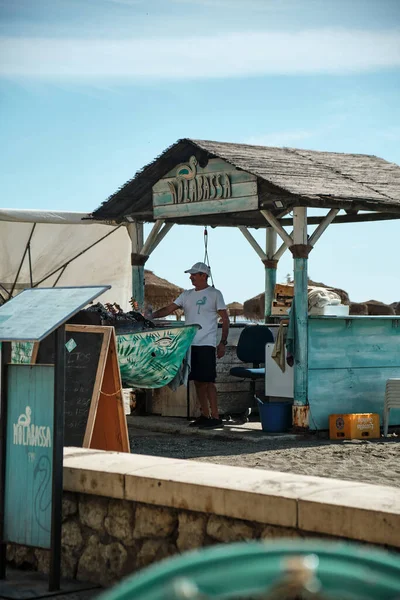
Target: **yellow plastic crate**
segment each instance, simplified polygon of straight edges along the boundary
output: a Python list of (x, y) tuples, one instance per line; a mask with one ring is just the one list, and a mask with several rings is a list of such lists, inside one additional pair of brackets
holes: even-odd
[(371, 439), (376, 438), (380, 438), (380, 424), (379, 415), (375, 413), (357, 413), (355, 414), (334, 414), (329, 416), (329, 427), (330, 439), (363, 439), (367, 438)]

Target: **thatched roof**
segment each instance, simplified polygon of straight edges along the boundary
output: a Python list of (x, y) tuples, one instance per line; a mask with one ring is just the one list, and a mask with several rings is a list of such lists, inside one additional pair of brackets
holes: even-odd
[(237, 302), (232, 302), (227, 305), (227, 309), (228, 309), (230, 315), (242, 315), (243, 313), (243, 306), (241, 303)]
[(228, 312), (230, 317), (233, 317), (234, 322), (236, 322), (236, 317), (239, 316), (243, 315), (243, 306), (241, 303), (237, 302), (232, 302), (227, 305)]
[[(343, 208), (349, 213), (337, 216), (334, 222), (345, 222), (400, 217), (400, 167), (375, 156), (314, 151), (297, 149), (268, 147), (187, 139), (181, 139), (166, 150), (156, 159), (140, 171), (102, 204), (93, 214), (94, 219), (106, 220), (111, 219), (124, 221), (126, 214), (138, 220), (153, 221), (152, 196), (152, 186), (179, 163), (185, 162), (194, 154), (201, 166), (205, 166), (210, 158), (219, 158), (240, 169), (256, 176), (260, 208), (265, 208), (277, 215), (282, 214), (282, 208), (275, 208), (274, 201), (280, 200), (286, 210), (296, 206), (305, 206), (327, 208)], [(267, 223), (258, 210), (218, 215), (191, 216), (172, 220), (177, 223), (220, 225), (243, 225), (266, 227)], [(366, 215), (358, 210), (381, 211), (380, 215)], [(318, 223), (321, 217), (310, 217), (309, 223)], [(290, 219), (285, 219), (282, 224), (289, 224)]]
[(151, 271), (145, 269), (144, 272), (145, 284), (144, 288), (145, 296), (145, 302), (153, 307), (153, 310), (157, 310), (174, 301), (184, 289), (177, 286), (164, 279), (157, 276)]
[(254, 297), (245, 301), (243, 306), (244, 310), (243, 313), (245, 317), (250, 320), (259, 320), (264, 318), (265, 310), (265, 293), (260, 293)]

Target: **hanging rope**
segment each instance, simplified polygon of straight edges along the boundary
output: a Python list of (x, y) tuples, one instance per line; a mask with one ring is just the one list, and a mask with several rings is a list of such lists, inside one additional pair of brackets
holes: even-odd
[(210, 267), (210, 276), (212, 287), (214, 287), (214, 284), (211, 269), (208, 253), (208, 235), (207, 226), (205, 226), (204, 233), (204, 258), (203, 262), (208, 266)]

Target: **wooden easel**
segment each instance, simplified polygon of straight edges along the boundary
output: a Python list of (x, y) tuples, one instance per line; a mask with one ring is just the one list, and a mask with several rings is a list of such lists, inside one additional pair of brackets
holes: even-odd
[[(93, 334), (102, 335), (100, 353), (95, 358), (96, 362), (93, 388), (90, 389), (90, 397), (88, 401), (75, 406), (75, 397), (66, 398), (65, 424), (68, 428), (68, 421), (75, 418), (73, 411), (79, 408), (79, 414), (82, 415), (82, 405), (87, 404), (87, 420), (80, 446), (88, 448), (124, 452), (130, 452), (129, 439), (122, 395), (122, 385), (118, 361), (115, 332), (113, 327), (85, 325), (71, 325), (65, 326), (66, 334), (85, 334), (85, 339), (89, 340), (88, 336)], [(39, 344), (35, 344), (33, 349), (32, 362), (36, 362), (40, 353)], [(72, 376), (72, 369), (69, 374), (68, 357), (67, 358), (66, 379)], [(48, 357), (44, 357), (46, 361), (49, 361)]]
[[(122, 393), (122, 385), (118, 361), (116, 339), (114, 328), (110, 327), (109, 335), (104, 337), (102, 352), (102, 362), (99, 361), (98, 374), (96, 378), (96, 387), (97, 402), (92, 411), (93, 397), (84, 441), (84, 447), (125, 452), (130, 452), (129, 438), (128, 433)], [(72, 325), (66, 327), (78, 327)]]

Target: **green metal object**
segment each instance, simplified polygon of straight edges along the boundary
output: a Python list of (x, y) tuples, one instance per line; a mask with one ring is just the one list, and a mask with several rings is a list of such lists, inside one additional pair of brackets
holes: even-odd
[(193, 551), (176, 558), (169, 559), (151, 567), (129, 578), (116, 587), (104, 593), (99, 600), (181, 600), (257, 598), (266, 600), (296, 598), (322, 600), (394, 600), (399, 598), (400, 584), (400, 560), (398, 555), (352, 543), (341, 543), (289, 539), (275, 542), (263, 543), (256, 542), (222, 545), (198, 551)]
[(184, 326), (174, 326), (169, 328), (153, 329), (121, 335), (117, 335), (117, 344), (118, 358), (122, 381), (126, 387), (146, 388), (158, 388), (168, 384), (176, 375), (199, 327), (198, 325), (188, 325)]

